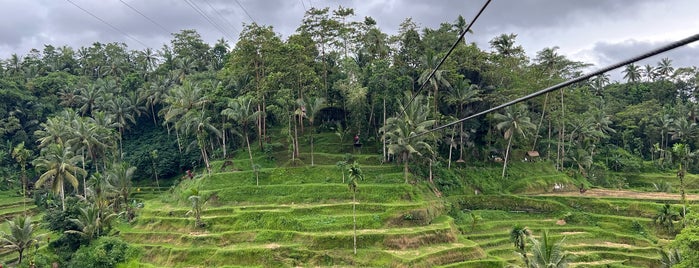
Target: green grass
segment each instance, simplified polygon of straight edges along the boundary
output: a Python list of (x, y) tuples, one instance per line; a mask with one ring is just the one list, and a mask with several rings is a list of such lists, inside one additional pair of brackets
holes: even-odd
[[(222, 160), (213, 161), (213, 174), (207, 176), (199, 170), (195, 180), (183, 180), (179, 185), (167, 190), (144, 187), (134, 196), (145, 201), (136, 221), (117, 227), (126, 241), (143, 248), (143, 256), (123, 267), (329, 267), (503, 267), (509, 264), (522, 265), (509, 239), (509, 232), (515, 224), (528, 226), (537, 238), (546, 229), (556, 240), (565, 237), (565, 249), (576, 256), (574, 267), (645, 267), (658, 265), (657, 250), (668, 241), (657, 234), (658, 227), (650, 219), (664, 202), (623, 199), (602, 199), (575, 197), (530, 196), (526, 194), (550, 192), (555, 184), (564, 184), (574, 189), (583, 182), (555, 170), (551, 162), (512, 162), (505, 178), (501, 178), (501, 164), (488, 162), (475, 165), (456, 165), (446, 174), (455, 178), (437, 178), (436, 182), (455, 180), (465, 188), (449, 192), (463, 194), (437, 198), (432, 186), (419, 177), (415, 184), (404, 184), (402, 165), (382, 162), (380, 144), (368, 141), (360, 151), (352, 147), (350, 136), (342, 144), (334, 133), (315, 133), (315, 165), (311, 166), (309, 128), (300, 138), (300, 159), (292, 164), (286, 145), (282, 143), (270, 154), (262, 152), (256, 145), (253, 149), (253, 161), (261, 167), (257, 174), (252, 170), (246, 149), (230, 152), (233, 166), (221, 171)], [(359, 162), (366, 177), (359, 185), (355, 203), (336, 163), (348, 159)], [(192, 189), (198, 189), (206, 201), (202, 215), (205, 227), (195, 229), (188, 196)], [(627, 181), (642, 188), (662, 174), (650, 174), (646, 176), (629, 177)], [(355, 219), (357, 228), (357, 256), (352, 250)], [(486, 195), (471, 195), (476, 188)], [(479, 220), (473, 223), (471, 214)]]

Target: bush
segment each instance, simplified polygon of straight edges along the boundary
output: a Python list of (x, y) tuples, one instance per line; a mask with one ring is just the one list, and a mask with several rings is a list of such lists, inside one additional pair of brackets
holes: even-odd
[(117, 264), (125, 262), (130, 259), (136, 257), (138, 253), (137, 249), (128, 245), (125, 241), (115, 237), (101, 237), (93, 242), (91, 245), (82, 247), (76, 251), (70, 263), (69, 267), (84, 267), (107, 268), (116, 267)]

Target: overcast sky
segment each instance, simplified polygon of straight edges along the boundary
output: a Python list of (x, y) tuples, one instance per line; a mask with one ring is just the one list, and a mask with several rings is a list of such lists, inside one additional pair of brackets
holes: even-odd
[[(259, 24), (270, 25), (285, 38), (299, 27), (305, 10), (311, 7), (328, 7), (335, 8), (339, 5), (354, 8), (357, 21), (368, 15), (376, 20), (381, 30), (389, 34), (395, 34), (399, 24), (409, 16), (421, 27), (436, 28), (442, 22), (453, 22), (458, 15), (463, 15), (469, 22), (486, 0), (354, 0), (325, 1), (317, 0), (74, 0), (0, 0), (0, 57), (6, 59), (12, 54), (25, 55), (32, 48), (43, 49), (44, 43), (56, 46), (68, 45), (76, 49), (94, 42), (125, 42), (130, 49), (159, 48), (171, 39), (170, 33), (185, 29), (196, 29), (208, 43), (213, 43), (221, 37), (234, 43), (244, 22), (249, 24), (253, 19)], [(489, 49), (488, 41), (501, 33), (517, 33), (517, 43), (522, 45), (530, 56), (546, 47), (559, 46), (559, 51), (571, 59), (604, 66), (669, 42), (699, 33), (699, 0), (493, 0), (480, 19), (476, 22), (467, 38), (485, 49)], [(655, 64), (661, 57), (670, 57), (675, 67), (699, 66), (699, 45), (693, 44), (641, 63)], [(93, 14), (111, 25), (105, 24), (80, 8)], [(198, 12), (197, 8), (209, 19)]]

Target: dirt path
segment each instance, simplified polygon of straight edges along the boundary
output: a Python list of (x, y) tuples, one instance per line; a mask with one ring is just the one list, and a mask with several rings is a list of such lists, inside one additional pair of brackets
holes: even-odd
[[(607, 198), (625, 198), (636, 199), (659, 200), (680, 200), (680, 194), (659, 192), (641, 192), (626, 190), (598, 189), (589, 189), (583, 195), (576, 191), (566, 192), (555, 192), (533, 195), (536, 196), (572, 196), (579, 197), (600, 198), (598, 197)], [(699, 200), (699, 195), (693, 194), (687, 194), (687, 200)]]

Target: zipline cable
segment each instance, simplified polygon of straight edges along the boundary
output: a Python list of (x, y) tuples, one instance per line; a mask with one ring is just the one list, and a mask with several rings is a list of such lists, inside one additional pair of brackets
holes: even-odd
[(562, 88), (591, 78), (626, 65), (672, 50), (699, 40), (699, 33), (661, 47), (620, 62), (608, 66), (585, 75), (580, 76), (558, 84), (527, 95), (486, 110), (452, 122), (414, 135), (408, 138), (412, 138), (420, 136), (449, 127), (462, 122), (506, 107)]
[(149, 17), (131, 5), (122, 0), (119, 0), (121, 3), (125, 5), (133, 11), (135, 12), (152, 23), (153, 24), (157, 26), (165, 32), (167, 36), (168, 35), (172, 33), (162, 25)]
[(110, 27), (114, 30), (131, 39), (142, 45), (144, 48), (148, 48), (148, 45), (147, 45), (136, 38), (123, 31), (110, 23), (89, 11), (77, 4), (70, 0), (65, 0), (68, 2), (81, 10), (96, 19)]
[[(425, 87), (429, 81), (435, 74), (448, 57), (462, 40), (467, 32), (469, 32), (472, 26), (483, 12), (492, 0), (487, 0), (485, 3), (464, 30), (460, 33), (459, 37), (449, 49), (446, 54), (430, 73), (429, 75), (421, 85), (416, 93), (414, 93), (409, 102), (403, 107), (408, 107), (414, 100), (417, 96)], [(404, 108), (401, 114), (405, 114), (405, 108)]]

